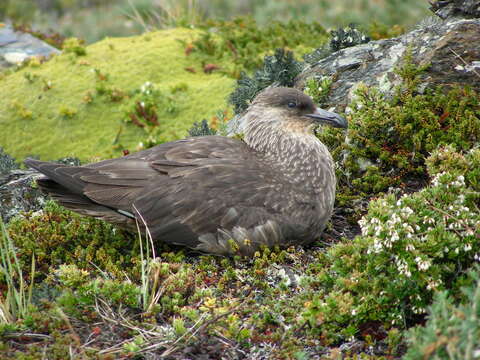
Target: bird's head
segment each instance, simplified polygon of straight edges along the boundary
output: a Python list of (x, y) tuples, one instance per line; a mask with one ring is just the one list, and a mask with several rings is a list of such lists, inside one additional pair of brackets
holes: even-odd
[(347, 128), (347, 121), (341, 116), (335, 113), (318, 108), (310, 97), (297, 89), (284, 87), (272, 87), (260, 92), (253, 101), (248, 111), (254, 115), (248, 120), (255, 128), (255, 123), (269, 123), (290, 132), (302, 134), (312, 133), (313, 128), (319, 125), (327, 125), (339, 128)]

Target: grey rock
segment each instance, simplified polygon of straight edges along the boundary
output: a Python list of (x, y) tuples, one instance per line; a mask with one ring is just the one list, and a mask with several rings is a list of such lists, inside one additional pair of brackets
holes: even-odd
[(32, 182), (41, 175), (37, 172), (32, 170), (22, 170), (18, 168), (18, 165), (12, 157), (7, 154), (0, 147), (0, 217), (4, 222), (8, 222), (12, 217), (22, 212), (29, 211), (35, 211), (40, 210), (42, 206), (45, 202), (46, 198), (37, 188), (32, 188)]
[(430, 9), (438, 16), (443, 19), (449, 18), (457, 16), (466, 18), (471, 17), (476, 18), (480, 17), (480, 1), (476, 0), (439, 0), (432, 3)]
[(308, 78), (313, 77), (330, 76), (333, 80), (329, 96), (325, 103), (336, 111), (344, 111), (348, 105), (355, 97), (355, 91), (359, 85), (363, 84), (369, 87), (375, 86), (388, 96), (401, 81), (400, 76), (394, 70), (403, 63), (405, 55), (410, 51), (414, 63), (419, 65), (430, 64), (429, 68), (422, 74), (419, 86), (419, 91), (439, 85), (449, 88), (455, 85), (462, 86), (469, 86), (480, 91), (480, 19), (468, 19), (455, 17), (445, 20), (434, 18), (426, 19), (413, 30), (399, 37), (376, 41), (344, 49), (336, 52), (305, 69), (296, 79), (295, 87), (303, 89)]
[(5, 68), (22, 63), (25, 60), (35, 56), (46, 57), (60, 53), (60, 51), (39, 39), (29, 34), (16, 31), (9, 25), (0, 28), (0, 69)]
[(32, 182), (42, 175), (37, 172), (30, 170), (17, 170), (12, 170), (7, 174), (0, 174), (0, 216), (5, 223), (9, 221), (13, 217), (23, 212), (32, 211), (37, 211), (41, 209), (46, 201), (46, 197), (41, 192), (38, 188), (32, 187)]

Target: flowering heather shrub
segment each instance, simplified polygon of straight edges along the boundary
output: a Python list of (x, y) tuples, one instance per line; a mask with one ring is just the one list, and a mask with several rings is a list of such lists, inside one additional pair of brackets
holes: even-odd
[(446, 145), (448, 146), (440, 147), (432, 152), (431, 156), (426, 159), (426, 163), (429, 174), (433, 176), (441, 172), (447, 171), (451, 173), (461, 174), (465, 174), (465, 179), (467, 186), (471, 187), (477, 191), (480, 191), (480, 147), (472, 148), (468, 152), (464, 153), (456, 151), (455, 147), (451, 145)]
[(480, 245), (478, 239), (480, 232), (480, 214), (474, 203), (480, 198), (480, 193), (470, 191), (466, 188), (464, 175), (455, 176), (448, 173), (440, 173), (434, 177), (430, 187), (413, 195), (404, 195), (398, 201), (393, 194), (373, 202), (370, 206), (369, 213), (359, 222), (362, 230), (362, 235), (369, 243), (366, 254), (374, 256), (370, 265), (379, 266), (393, 275), (397, 275), (388, 286), (405, 290), (417, 288), (418, 292), (407, 297), (409, 303), (413, 305), (413, 312), (423, 313), (425, 305), (429, 302), (432, 290), (448, 287), (455, 275), (469, 267), (474, 260), (479, 260)]
[[(316, 279), (323, 288), (309, 304), (304, 316), (312, 326), (328, 323), (341, 329), (350, 324), (350, 333), (354, 333), (362, 323), (373, 321), (404, 327), (419, 315), (424, 314), (432, 299), (433, 293), (438, 290), (451, 290), (455, 293), (462, 284), (467, 270), (480, 260), (480, 192), (468, 184), (478, 184), (480, 177), (475, 167), (470, 171), (439, 172), (434, 176), (429, 186), (419, 192), (399, 197), (392, 194), (370, 202), (368, 214), (359, 221), (363, 234), (351, 241), (333, 246), (322, 261), (330, 267)], [(480, 151), (471, 151), (465, 158), (469, 169), (473, 159), (479, 155)]]

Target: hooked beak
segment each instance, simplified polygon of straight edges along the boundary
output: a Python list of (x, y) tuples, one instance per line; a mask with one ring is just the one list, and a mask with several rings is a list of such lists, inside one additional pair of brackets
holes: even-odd
[(316, 108), (315, 113), (304, 115), (313, 119), (318, 123), (330, 125), (330, 126), (338, 128), (347, 128), (348, 126), (347, 120), (341, 116), (333, 112), (327, 111), (320, 108)]

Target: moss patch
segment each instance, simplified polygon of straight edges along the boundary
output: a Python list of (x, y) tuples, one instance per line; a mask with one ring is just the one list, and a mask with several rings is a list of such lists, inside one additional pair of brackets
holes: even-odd
[[(175, 29), (149, 33), (139, 37), (107, 39), (80, 50), (64, 53), (43, 64), (34, 63), (0, 79), (0, 86), (8, 91), (0, 99), (0, 141), (7, 152), (20, 159), (33, 154), (43, 159), (52, 159), (68, 156), (75, 156), (83, 160), (119, 156), (122, 149), (137, 150), (140, 141), (144, 141), (150, 137), (153, 143), (169, 141), (186, 136), (188, 130), (195, 121), (212, 117), (218, 110), (226, 107), (226, 97), (232, 90), (234, 81), (218, 73), (191, 72), (184, 70), (191, 65), (192, 60), (186, 57), (180, 40), (186, 41), (198, 35), (196, 31), (185, 29)], [(127, 122), (129, 112), (135, 111), (135, 95), (145, 82), (151, 82), (159, 91), (161, 99), (157, 99), (159, 103), (166, 99), (175, 104), (176, 113), (167, 107), (157, 107), (159, 126), (146, 130)]]

